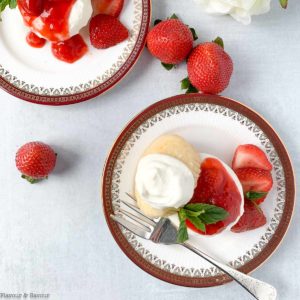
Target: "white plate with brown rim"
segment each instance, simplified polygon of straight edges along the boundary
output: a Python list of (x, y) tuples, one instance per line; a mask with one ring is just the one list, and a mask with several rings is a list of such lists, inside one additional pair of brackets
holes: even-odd
[(125, 4), (120, 17), (121, 22), (127, 27), (130, 33), (129, 39), (109, 49), (99, 50), (92, 47), (90, 43), (86, 28), (80, 32), (88, 46), (89, 50), (87, 54), (77, 62), (70, 64), (55, 59), (51, 53), (50, 43), (40, 49), (30, 47), (26, 42), (26, 36), (28, 29), (23, 25), (23, 21), (18, 9), (11, 10), (7, 9), (1, 14), (2, 20), (0, 24), (0, 87), (9, 93), (21, 99), (40, 104), (57, 105), (73, 104), (87, 100), (101, 94), (115, 86), (130, 70), (139, 57), (144, 46), (151, 16), (151, 0), (125, 0)]
[(124, 253), (137, 265), (145, 271), (158, 278), (174, 284), (193, 287), (206, 287), (219, 285), (229, 282), (230, 278), (208, 263), (179, 245), (159, 245), (138, 237), (118, 225), (109, 218), (110, 214), (117, 213), (120, 206), (120, 199), (125, 198), (125, 192), (132, 192), (135, 172), (138, 161), (144, 150), (154, 139), (163, 134), (170, 133), (178, 134), (194, 145), (199, 152), (209, 153), (218, 157), (230, 165), (236, 147), (241, 144), (255, 144), (264, 150), (273, 166), (272, 176), (274, 181), (274, 186), (261, 206), (267, 218), (267, 224), (257, 229), (241, 233), (234, 233), (228, 230), (212, 237), (208, 237), (196, 234), (190, 235), (190, 242), (201, 250), (222, 262), (227, 263), (245, 273), (249, 273), (264, 263), (276, 249), (282, 240), (288, 228), (293, 213), (295, 198), (295, 182), (292, 166), (286, 149), (276, 132), (259, 114), (242, 104), (227, 98), (210, 95), (192, 94), (172, 97), (153, 104), (138, 115), (124, 128), (112, 147), (107, 159), (103, 174), (102, 191), (103, 207), (107, 223), (114, 238)]

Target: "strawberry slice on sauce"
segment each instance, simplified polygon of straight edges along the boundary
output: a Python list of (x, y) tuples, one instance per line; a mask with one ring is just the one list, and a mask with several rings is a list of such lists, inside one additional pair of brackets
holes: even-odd
[(97, 14), (103, 14), (110, 15), (116, 17), (118, 17), (120, 14), (123, 8), (124, 4), (124, 0), (92, 0), (92, 3), (94, 11)]
[(236, 220), (240, 214), (241, 203), (243, 200), (239, 190), (236, 184), (221, 162), (218, 159), (209, 157), (204, 160), (201, 165), (201, 172), (192, 198), (190, 203), (205, 203), (224, 208), (229, 214), (227, 218), (214, 224), (207, 224), (205, 232), (195, 228), (193, 224), (187, 220), (186, 223), (189, 228), (201, 234), (208, 235), (212, 235), (220, 232), (225, 229), (228, 225)]
[(265, 216), (263, 212), (253, 203), (250, 201), (246, 201), (245, 199), (244, 206), (244, 213), (237, 223), (231, 228), (231, 231), (237, 233), (243, 232), (255, 229), (260, 227), (266, 224), (267, 221)]
[(268, 193), (271, 189), (273, 185), (273, 180), (270, 171), (254, 168), (244, 168), (240, 169), (234, 170), (239, 179), (242, 185), (245, 194), (246, 196), (248, 192), (253, 192), (260, 193), (263, 195), (261, 198), (255, 199), (256, 204), (260, 204), (264, 201), (266, 197), (266, 193)]
[(232, 168), (235, 170), (241, 168), (257, 168), (265, 170), (270, 171), (272, 170), (272, 166), (267, 157), (265, 153), (258, 147), (254, 145), (250, 144), (244, 144), (246, 145), (242, 145), (238, 146), (235, 152), (234, 157), (232, 163)]

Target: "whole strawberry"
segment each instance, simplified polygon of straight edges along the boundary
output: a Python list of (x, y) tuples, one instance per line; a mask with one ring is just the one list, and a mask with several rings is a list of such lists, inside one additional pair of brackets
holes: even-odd
[(129, 33), (125, 26), (115, 17), (108, 15), (102, 14), (98, 14), (91, 19), (89, 27), (90, 37), (91, 44), (98, 49), (105, 49), (114, 46), (119, 43), (127, 39), (129, 35)]
[[(188, 73), (188, 79), (192, 86), (201, 91), (205, 93), (212, 94), (217, 94), (221, 92), (228, 86), (233, 70), (233, 63), (230, 57), (224, 50), (221, 45), (223, 45), (223, 41), (219, 38), (215, 40), (218, 42), (208, 42), (201, 44), (194, 48), (188, 59), (187, 65)], [(187, 85), (185, 81), (182, 82)]]
[[(186, 59), (193, 47), (193, 42), (194, 38), (192, 32), (193, 29), (191, 29), (176, 17), (174, 14), (170, 19), (164, 21), (160, 21), (147, 35), (147, 45), (148, 49), (152, 55), (159, 59), (162, 63), (170, 65), (175, 65), (181, 62)], [(195, 39), (197, 38), (195, 35)]]
[(53, 170), (55, 166), (56, 162), (56, 154), (51, 147), (41, 142), (29, 142), (21, 147), (17, 152), (16, 157), (16, 165), (18, 169), (22, 174), (22, 178), (26, 179), (31, 183), (35, 183), (43, 179), (48, 177), (48, 176)]

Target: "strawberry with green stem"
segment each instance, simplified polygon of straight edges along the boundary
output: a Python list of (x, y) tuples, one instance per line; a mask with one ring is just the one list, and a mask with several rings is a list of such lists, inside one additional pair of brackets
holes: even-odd
[(22, 178), (25, 179), (31, 183), (35, 183), (40, 181), (43, 179), (47, 179), (49, 174), (53, 171), (56, 163), (56, 157), (57, 155), (51, 147), (44, 143), (40, 142), (29, 142), (21, 147), (17, 152), (15, 162), (16, 160), (16, 166), (22, 174)]
[(223, 91), (228, 86), (233, 70), (233, 63), (229, 55), (224, 50), (224, 45), (223, 41), (219, 36), (212, 42), (202, 43), (195, 47), (189, 56), (187, 62), (188, 77), (181, 81), (181, 88), (187, 90), (186, 93), (194, 93), (199, 91), (210, 94), (217, 94)]
[(198, 38), (194, 29), (190, 28), (186, 25), (174, 14), (168, 19), (163, 21), (161, 20), (156, 20), (154, 24), (155, 25), (150, 31), (147, 36), (147, 46), (150, 53), (161, 61), (163, 66), (168, 70), (170, 70), (178, 64), (185, 60), (189, 54), (193, 47), (193, 41)]

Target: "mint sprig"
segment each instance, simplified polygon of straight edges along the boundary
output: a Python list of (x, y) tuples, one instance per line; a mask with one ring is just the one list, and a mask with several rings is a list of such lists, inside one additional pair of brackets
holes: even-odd
[(220, 207), (213, 205), (202, 203), (191, 203), (193, 204), (188, 204), (179, 210), (178, 215), (180, 221), (180, 225), (177, 234), (177, 242), (182, 243), (188, 240), (188, 234), (187, 229), (186, 220), (188, 220), (199, 230), (206, 232), (206, 225), (214, 224), (227, 218), (229, 214), (226, 210)]

